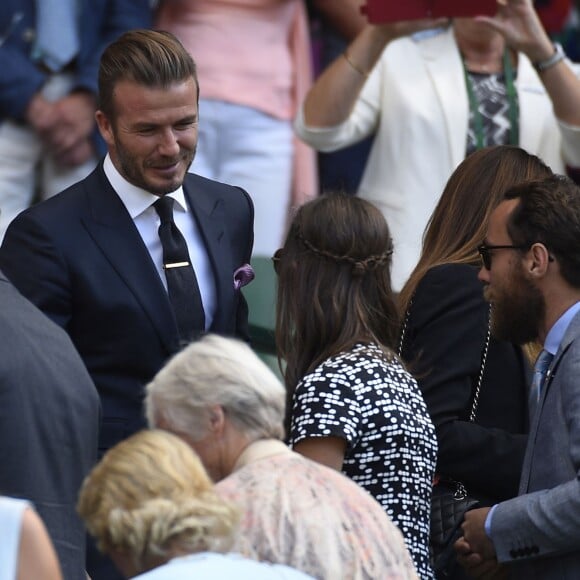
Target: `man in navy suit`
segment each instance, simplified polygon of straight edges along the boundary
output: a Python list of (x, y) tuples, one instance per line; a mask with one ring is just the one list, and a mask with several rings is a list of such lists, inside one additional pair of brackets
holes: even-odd
[[(144, 386), (183, 344), (178, 328), (179, 321), (169, 298), (158, 229), (160, 221), (153, 203), (166, 195), (174, 199), (174, 221), (185, 238), (201, 296), (205, 330), (247, 339), (247, 305), (239, 289), (245, 264), (249, 263), (253, 240), (253, 206), (246, 191), (187, 173), (196, 149), (198, 116), (198, 86), (194, 61), (175, 37), (168, 33), (140, 30), (126, 33), (104, 50), (99, 71), (99, 108), (96, 121), (109, 150), (105, 158), (89, 176), (63, 192), (21, 213), (10, 225), (0, 251), (0, 267), (17, 288), (69, 334), (92, 376), (101, 398), (103, 414), (100, 436), (100, 453), (146, 425), (142, 406)], [(93, 579), (114, 577), (113, 573), (89, 570)]]
[(49, 197), (87, 175), (96, 165), (98, 158), (104, 151), (104, 144), (98, 137), (94, 116), (96, 106), (97, 74), (100, 55), (106, 46), (128, 29), (151, 27), (152, 15), (149, 0), (2, 0), (0, 6), (0, 147), (0, 241), (10, 221), (31, 203), (35, 195)]
[(193, 159), (197, 142), (198, 88), (194, 62), (176, 38), (167, 33), (143, 30), (126, 33), (104, 51), (99, 74), (100, 107), (97, 113), (98, 126), (108, 146), (108, 155), (87, 178), (60, 194), (21, 213), (10, 225), (0, 251), (1, 267), (19, 290), (59, 325), (67, 330), (94, 380), (103, 402), (103, 421), (99, 446), (102, 452), (145, 425), (142, 407), (143, 387), (181, 345), (176, 318), (169, 301), (158, 234), (159, 218), (152, 204), (165, 194), (173, 198), (175, 222), (185, 236), (200, 290), (207, 330), (247, 338), (247, 306), (233, 279), (237, 270), (249, 261), (252, 245), (253, 208), (248, 194), (241, 189), (202, 178), (187, 171)]

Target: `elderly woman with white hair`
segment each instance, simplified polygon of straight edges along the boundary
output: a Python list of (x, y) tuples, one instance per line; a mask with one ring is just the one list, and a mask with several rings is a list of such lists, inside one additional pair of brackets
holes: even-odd
[(375, 500), (357, 485), (336, 471), (309, 460), (291, 451), (282, 441), (284, 434), (285, 390), (276, 377), (248, 346), (236, 340), (207, 335), (172, 358), (147, 387), (146, 408), (150, 425), (168, 430), (182, 438), (198, 453), (212, 478), (220, 495), (237, 503), (244, 513), (235, 549), (255, 559), (286, 564), (322, 580), (349, 579), (405, 579), (417, 577), (401, 534)]
[(110, 449), (85, 480), (79, 496), (78, 510), (92, 535), (96, 537), (99, 548), (111, 558), (126, 577), (147, 580), (163, 580), (233, 578), (241, 580), (313, 580), (309, 576), (285, 566), (260, 563), (228, 552), (232, 546), (239, 518), (239, 511), (235, 506), (218, 496), (199, 459), (187, 444), (169, 433), (157, 430), (139, 432)]

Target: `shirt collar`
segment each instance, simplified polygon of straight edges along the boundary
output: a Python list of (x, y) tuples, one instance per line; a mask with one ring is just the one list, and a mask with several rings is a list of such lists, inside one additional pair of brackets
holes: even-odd
[(281, 441), (273, 439), (265, 439), (251, 442), (242, 452), (236, 461), (233, 471), (236, 471), (254, 462), (265, 458), (283, 453), (292, 453), (292, 451)]
[[(106, 176), (114, 189), (124, 204), (128, 212), (133, 220), (147, 210), (159, 197), (129, 182), (122, 176), (114, 165), (108, 153), (104, 161), (103, 168)], [(175, 200), (176, 204), (174, 208), (184, 212), (188, 212), (188, 208), (185, 197), (182, 185), (171, 193), (167, 194)]]
[(553, 355), (555, 355), (572, 320), (580, 310), (580, 302), (577, 302), (565, 311), (551, 328), (546, 337), (544, 348)]

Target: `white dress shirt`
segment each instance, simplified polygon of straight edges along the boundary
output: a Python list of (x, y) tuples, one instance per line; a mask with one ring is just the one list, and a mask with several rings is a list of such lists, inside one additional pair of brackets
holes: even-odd
[[(158, 233), (160, 219), (153, 205), (160, 198), (128, 182), (118, 171), (107, 154), (104, 163), (104, 172), (111, 185), (125, 206), (135, 225), (151, 257), (163, 284), (167, 290), (166, 278), (162, 265), (162, 248)], [(167, 194), (175, 200), (174, 209), (174, 222), (186, 240), (191, 262), (195, 272), (201, 295), (205, 316), (205, 329), (209, 329), (215, 315), (217, 304), (214, 275), (206, 248), (195, 218), (186, 202), (183, 187), (179, 188), (173, 192)]]

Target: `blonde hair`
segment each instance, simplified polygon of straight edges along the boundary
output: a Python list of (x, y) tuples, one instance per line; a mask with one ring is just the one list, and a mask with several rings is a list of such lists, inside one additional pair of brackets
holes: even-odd
[(283, 439), (284, 435), (283, 421), (285, 409), (285, 389), (275, 375), (257, 356), (248, 345), (238, 340), (214, 335), (208, 335), (191, 344), (172, 358), (147, 386), (145, 405), (149, 426), (156, 426), (161, 417), (176, 431), (187, 433), (194, 441), (202, 438), (208, 433), (210, 408), (216, 405), (221, 406), (232, 424), (252, 441), (267, 438)]
[(110, 449), (85, 480), (81, 489), (77, 509), (89, 531), (97, 540), (99, 548), (104, 553), (122, 553), (131, 557), (137, 570), (144, 571), (176, 555), (206, 551), (225, 552), (231, 547), (235, 527), (239, 519), (238, 510), (217, 495), (209, 478), (197, 456), (188, 445), (168, 432), (152, 430), (139, 432)]

